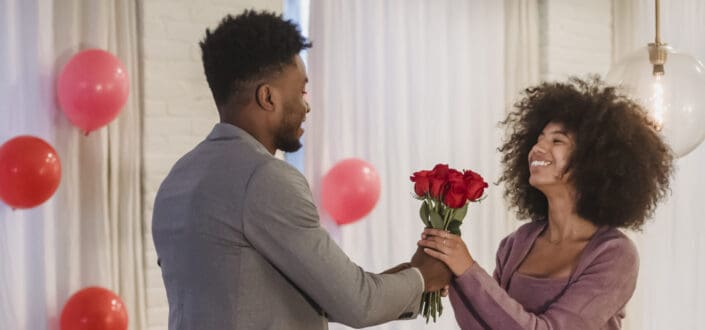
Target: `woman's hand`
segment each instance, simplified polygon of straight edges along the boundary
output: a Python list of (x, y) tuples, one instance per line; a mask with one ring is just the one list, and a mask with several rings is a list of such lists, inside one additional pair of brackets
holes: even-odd
[(460, 237), (439, 229), (425, 229), (422, 235), (422, 240), (418, 241), (418, 245), (424, 248), (424, 252), (430, 256), (435, 258), (445, 263), (456, 277), (462, 275), (468, 268), (474, 264), (474, 260), (470, 254), (465, 244)]

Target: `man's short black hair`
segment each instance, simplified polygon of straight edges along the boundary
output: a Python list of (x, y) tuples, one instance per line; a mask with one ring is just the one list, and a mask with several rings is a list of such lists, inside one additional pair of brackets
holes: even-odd
[(301, 33), (296, 24), (288, 20), (284, 20), (281, 15), (265, 11), (259, 12), (252, 10), (247, 10), (235, 17), (228, 15), (224, 17), (213, 33), (207, 28), (205, 37), (200, 43), (205, 74), (216, 103), (219, 107), (227, 103), (230, 97), (245, 89), (251, 84), (281, 70), (284, 65), (293, 63), (292, 59), (303, 50), (312, 46)]

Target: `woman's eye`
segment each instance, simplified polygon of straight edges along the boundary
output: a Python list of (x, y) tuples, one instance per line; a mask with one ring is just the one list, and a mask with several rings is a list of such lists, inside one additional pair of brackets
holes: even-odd
[(555, 144), (563, 143), (563, 141), (558, 139), (554, 139), (553, 142)]

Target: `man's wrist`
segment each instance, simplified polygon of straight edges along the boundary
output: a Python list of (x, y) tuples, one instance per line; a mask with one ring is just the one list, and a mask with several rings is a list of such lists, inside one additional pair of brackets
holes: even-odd
[(423, 276), (423, 275), (419, 269), (420, 268), (415, 267), (411, 267), (411, 269), (412, 269), (418, 274), (419, 280), (421, 284), (422, 292), (425, 292), (425, 280)]

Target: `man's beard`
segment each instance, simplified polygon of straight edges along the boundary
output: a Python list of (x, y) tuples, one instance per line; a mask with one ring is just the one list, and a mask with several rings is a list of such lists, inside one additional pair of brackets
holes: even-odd
[(293, 124), (293, 122), (290, 122), (290, 125), (282, 125), (278, 131), (275, 137), (274, 143), (276, 148), (284, 152), (295, 152), (299, 150), (302, 146), (298, 136), (298, 132), (299, 126)]

